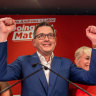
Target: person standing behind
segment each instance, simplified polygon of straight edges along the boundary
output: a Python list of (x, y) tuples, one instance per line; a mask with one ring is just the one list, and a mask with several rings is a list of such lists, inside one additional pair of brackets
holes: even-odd
[[(8, 82), (7, 82), (0, 82), (0, 91), (1, 91), (10, 85), (9, 84)], [(8, 90), (2, 93), (0, 96), (13, 96), (12, 93), (11, 89), (9, 90)]]
[[(75, 60), (74, 61), (77, 67), (80, 68), (85, 69), (83, 70), (89, 71), (90, 62), (91, 58), (91, 54), (92, 50), (91, 48), (86, 46), (83, 46), (79, 48), (75, 51)], [(90, 86), (87, 85), (77, 84), (88, 92), (93, 96), (96, 96), (96, 86), (94, 86), (88, 85)], [(88, 95), (79, 89), (76, 88), (73, 90), (74, 89), (70, 90), (75, 92), (70, 93), (73, 95), (71, 96), (88, 96)], [(74, 94), (74, 93), (75, 93), (76, 94)], [(72, 93), (73, 93), (73, 94), (72, 94)]]
[[(74, 55), (75, 59), (74, 61), (75, 65), (79, 68), (81, 68), (87, 71), (89, 70), (90, 61), (91, 57), (91, 53), (92, 49), (89, 47), (86, 46), (82, 46), (76, 50)], [(80, 93), (82, 93), (82, 91), (77, 88), (74, 86), (70, 84), (69, 87), (69, 94), (70, 92), (69, 96), (72, 95), (70, 96), (78, 96), (79, 92), (78, 94), (77, 90), (81, 91)], [(87, 85), (86, 86), (84, 85), (81, 86), (81, 84), (79, 84), (79, 86), (83, 87), (86, 91)], [(85, 92), (83, 92), (83, 93), (84, 93)], [(77, 95), (76, 94), (77, 92)], [(80, 95), (79, 94), (79, 96), (80, 96)], [(82, 96), (82, 95), (81, 94), (81, 96)]]
[[(89, 71), (89, 67), (91, 58), (91, 54), (92, 50), (91, 48), (86, 46), (83, 46), (79, 48), (75, 51), (75, 62), (76, 66), (83, 69), (87, 71)], [(88, 85), (90, 86), (86, 85), (80, 85), (80, 86), (90, 93), (92, 96), (96, 96), (96, 86), (94, 86)], [(88, 96), (88, 95), (79, 89), (77, 89), (76, 94), (76, 96)]]

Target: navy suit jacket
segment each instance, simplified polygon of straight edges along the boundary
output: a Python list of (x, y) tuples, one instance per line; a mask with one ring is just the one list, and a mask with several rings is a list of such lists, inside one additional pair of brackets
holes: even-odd
[[(68, 96), (68, 82), (64, 80), (53, 73), (51, 72), (50, 71), (49, 84), (47, 84), (46, 78), (43, 70), (41, 70), (41, 71), (37, 73), (25, 80), (21, 83), (22, 85), (22, 96)], [(5, 81), (21, 79), (25, 77), (31, 73), (34, 72), (39, 69), (43, 67), (42, 66), (38, 64), (36, 67), (32, 67), (32, 64), (39, 63), (40, 63), (39, 57), (38, 57), (37, 53), (33, 54), (34, 55), (21, 56), (16, 59), (13, 63), (7, 65), (7, 44), (5, 41), (4, 43), (0, 43), (0, 79), (1, 81)], [(91, 63), (90, 67), (90, 71), (86, 71), (76, 67), (70, 60), (62, 57), (58, 57), (54, 56), (52, 63), (51, 69), (53, 70), (64, 77), (73, 81), (74, 82), (86, 84), (96, 84), (96, 77), (95, 72), (96, 74), (96, 51), (94, 48), (92, 51)]]

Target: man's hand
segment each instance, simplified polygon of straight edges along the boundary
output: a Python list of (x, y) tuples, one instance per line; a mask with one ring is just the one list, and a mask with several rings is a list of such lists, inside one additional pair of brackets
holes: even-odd
[(0, 21), (0, 42), (3, 42), (7, 40), (9, 33), (11, 33), (14, 28), (15, 28), (16, 24), (15, 20), (9, 17), (4, 17), (6, 18), (1, 18)]
[(86, 36), (91, 40), (92, 44), (92, 45), (96, 45), (96, 26), (89, 26), (86, 30)]

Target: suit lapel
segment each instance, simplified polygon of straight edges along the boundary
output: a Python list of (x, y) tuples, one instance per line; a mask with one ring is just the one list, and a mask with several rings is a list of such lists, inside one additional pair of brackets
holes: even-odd
[(48, 86), (46, 78), (43, 70), (41, 70), (39, 74), (39, 78), (42, 85), (43, 86), (46, 93), (47, 95), (48, 91)]
[[(50, 71), (49, 84), (48, 93), (49, 95), (52, 94), (52, 90), (55, 88), (57, 75)], [(61, 63), (60, 59), (54, 56), (52, 63), (51, 69), (57, 73), (59, 72), (60, 67)]]
[[(48, 89), (48, 86), (46, 78), (43, 70), (42, 70), (39, 72), (38, 72), (37, 76), (38, 74), (38, 80), (39, 78), (40, 82), (44, 89), (47, 95), (48, 91), (47, 93)], [(39, 58), (36, 52), (33, 56), (33, 59), (32, 64), (41, 63)], [(39, 64), (35, 67), (35, 71), (43, 67)], [(38, 86), (38, 85), (37, 84), (37, 86)]]

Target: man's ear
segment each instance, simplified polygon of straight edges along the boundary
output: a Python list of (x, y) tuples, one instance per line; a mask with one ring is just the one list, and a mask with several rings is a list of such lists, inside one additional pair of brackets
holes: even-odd
[(55, 37), (56, 45), (57, 43), (57, 37)]
[(35, 39), (32, 39), (32, 43), (34, 47), (36, 46), (35, 41)]

